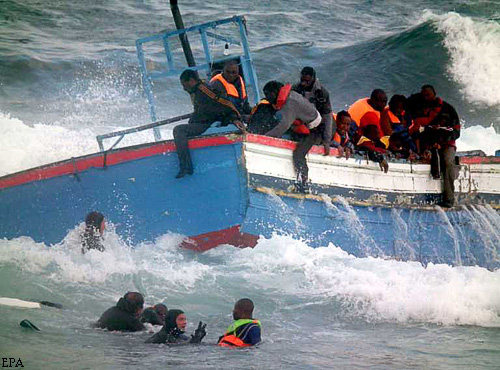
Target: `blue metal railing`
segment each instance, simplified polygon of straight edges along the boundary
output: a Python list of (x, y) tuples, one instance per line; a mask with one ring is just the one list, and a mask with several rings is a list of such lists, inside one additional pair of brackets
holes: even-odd
[[(258, 88), (258, 82), (253, 63), (249, 47), (245, 23), (245, 18), (242, 16), (233, 16), (233, 17), (206, 23), (178, 30), (170, 31), (163, 31), (157, 34), (136, 40), (136, 46), (140, 69), (142, 77), (143, 86), (149, 105), (152, 123), (157, 121), (156, 104), (153, 92), (152, 81), (157, 79), (180, 75), (184, 69), (188, 68), (186, 62), (174, 60), (170, 43), (170, 38), (194, 32), (199, 32), (204, 53), (204, 61), (194, 66), (189, 68), (197, 71), (204, 70), (209, 75), (212, 69), (213, 63), (220, 63), (232, 59), (239, 58), (243, 75), (247, 89), (248, 95), (253, 98), (252, 100), (255, 105), (260, 99), (260, 94)], [(167, 69), (163, 71), (154, 71), (148, 70), (144, 50), (145, 43), (162, 41), (167, 63)], [(208, 39), (209, 37), (226, 43), (240, 46), (243, 50), (243, 54), (235, 54), (214, 60)], [(234, 23), (237, 27), (239, 35), (239, 40), (231, 37), (222, 36), (215, 33), (215, 29), (219, 26)], [(160, 132), (157, 127), (153, 127), (156, 142), (161, 139)]]

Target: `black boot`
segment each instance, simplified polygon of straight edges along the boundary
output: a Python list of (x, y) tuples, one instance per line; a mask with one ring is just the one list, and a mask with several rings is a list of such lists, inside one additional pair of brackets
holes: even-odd
[(177, 175), (176, 174), (175, 178), (181, 178), (187, 175), (192, 175), (193, 173), (193, 169), (181, 169)]

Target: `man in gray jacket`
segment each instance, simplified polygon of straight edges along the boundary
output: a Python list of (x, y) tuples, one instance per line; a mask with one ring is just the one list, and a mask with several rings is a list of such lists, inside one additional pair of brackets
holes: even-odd
[[(265, 134), (274, 137), (281, 137), (290, 128), (296, 137), (301, 137), (305, 139), (307, 136), (308, 147), (299, 144), (294, 152), (294, 167), (298, 178), (297, 185), (298, 192), (306, 192), (308, 176), (308, 168), (305, 156), (314, 143), (316, 143), (316, 138), (322, 136), (316, 134), (314, 129), (320, 125), (322, 121), (322, 117), (314, 105), (297, 92), (293, 91), (290, 84), (283, 85), (282, 83), (275, 81), (270, 81), (264, 87), (264, 93), (267, 99), (279, 112), (280, 122), (271, 130)], [(313, 136), (310, 135), (313, 131)]]

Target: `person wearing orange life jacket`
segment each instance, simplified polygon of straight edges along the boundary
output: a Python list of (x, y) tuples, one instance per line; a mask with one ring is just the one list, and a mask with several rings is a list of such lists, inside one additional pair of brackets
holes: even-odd
[(348, 132), (352, 122), (352, 120), (348, 112), (342, 110), (334, 116), (336, 123), (336, 130), (334, 134), (330, 145), (338, 150), (340, 157), (344, 156), (348, 159), (354, 151), (354, 147), (350, 139)]
[(395, 94), (391, 98), (387, 107), (381, 112), (380, 119), (380, 127), (383, 137), (391, 137), (394, 145), (391, 145), (389, 149), (393, 152), (395, 148), (397, 153), (407, 153), (409, 156), (403, 155), (406, 157), (416, 158), (417, 148), (409, 133), (409, 126), (411, 126), (411, 118), (406, 111), (406, 96)]
[(308, 175), (308, 168), (306, 156), (313, 145), (323, 145), (325, 157), (330, 154), (330, 144), (332, 136), (333, 126), (332, 109), (328, 91), (320, 82), (316, 75), (316, 71), (311, 67), (304, 67), (301, 71), (300, 82), (293, 85), (291, 90), (300, 94), (312, 104), (313, 104), (321, 116), (321, 121), (319, 125), (309, 130), (310, 132), (305, 135), (298, 133), (293, 134), (292, 138), (298, 141), (297, 145), (293, 153), (294, 167), (301, 182), (297, 184), (300, 191), (305, 191), (307, 187)]
[[(280, 122), (272, 129), (264, 135), (275, 137), (281, 137), (288, 129), (292, 129), (293, 133), (304, 135), (310, 134), (311, 130), (319, 126), (322, 120), (322, 116), (312, 104), (300, 94), (291, 90), (292, 86), (289, 84), (284, 85), (276, 81), (270, 81), (265, 85), (263, 90), (267, 100), (271, 103), (278, 112)], [(297, 161), (298, 155), (294, 155), (294, 166), (298, 179), (296, 186), (299, 192), (306, 192), (305, 188), (308, 178), (308, 170), (304, 155), (304, 162)]]
[[(359, 128), (363, 127), (362, 126), (362, 120), (365, 115), (370, 112), (373, 118), (369, 120), (369, 124), (376, 124), (380, 128), (380, 114), (384, 109), (387, 103), (387, 97), (384, 91), (380, 89), (376, 89), (371, 92), (370, 98), (366, 98), (360, 99), (355, 102), (349, 107), (348, 111), (352, 119), (357, 123)], [(360, 131), (358, 128), (357, 136), (360, 137)], [(352, 131), (351, 134), (355, 134)]]
[(260, 321), (252, 318), (254, 307), (253, 301), (248, 298), (244, 298), (236, 301), (233, 311), (233, 319), (235, 320), (218, 340), (218, 345), (224, 347), (247, 347), (255, 345), (261, 342), (261, 325)]
[(211, 78), (209, 86), (212, 90), (231, 101), (240, 113), (245, 117), (251, 113), (251, 109), (249, 104), (244, 81), (239, 72), (239, 68), (238, 63), (234, 60), (229, 60), (224, 65), (222, 73), (217, 74)]
[(421, 151), (428, 150), (431, 154), (431, 174), (436, 179), (443, 177), (443, 188), (442, 199), (439, 205), (448, 208), (453, 206), (455, 202), (454, 187), (454, 181), (456, 176), (455, 167), (456, 141), (460, 136), (460, 121), (456, 110), (448, 103), (437, 97), (436, 91), (432, 85), (424, 85), (421, 89), (414, 112), (414, 122), (417, 127), (412, 130), (419, 138)]

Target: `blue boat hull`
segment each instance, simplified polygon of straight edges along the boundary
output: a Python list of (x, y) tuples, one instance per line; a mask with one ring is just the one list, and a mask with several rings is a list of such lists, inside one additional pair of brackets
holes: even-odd
[[(338, 191), (331, 187), (314, 195), (301, 195), (288, 191), (291, 180), (268, 175), (257, 175), (249, 172), (249, 157), (245, 157), (245, 142), (241, 137), (228, 135), (191, 140), (190, 144), (196, 174), (175, 180), (178, 169), (178, 159), (172, 142), (157, 143), (96, 154), (49, 165), (0, 178), (0, 237), (10, 239), (23, 236), (48, 244), (58, 243), (93, 210), (101, 211), (115, 227), (116, 232), (131, 245), (149, 241), (169, 232), (187, 236), (182, 246), (198, 250), (206, 250), (221, 244), (231, 244), (237, 246), (254, 246), (260, 236), (268, 238), (275, 234), (287, 235), (305, 240), (312, 247), (326, 246), (331, 243), (356, 256), (372, 256), (440, 263), (479, 265), (493, 269), (499, 267), (498, 248), (500, 244), (500, 225), (498, 213), (489, 206), (468, 205), (445, 212), (437, 207), (414, 207), (360, 204), (346, 200), (350, 191)], [(415, 200), (436, 199), (436, 194), (421, 194)], [(331, 197), (332, 192), (346, 197)]]

